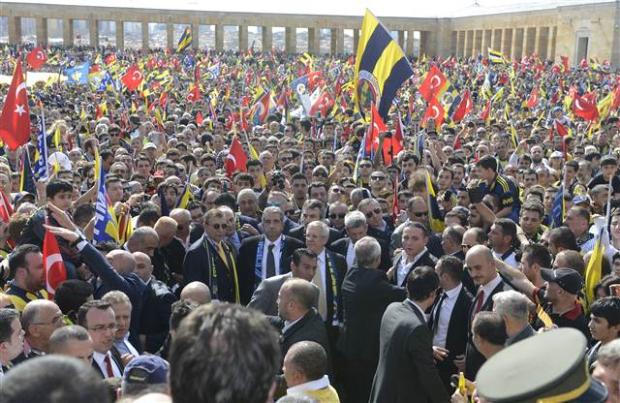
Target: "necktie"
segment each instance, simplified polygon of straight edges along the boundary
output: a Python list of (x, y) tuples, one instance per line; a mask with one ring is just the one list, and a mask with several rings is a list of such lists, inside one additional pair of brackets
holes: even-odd
[(323, 286), (322, 275), (320, 274), (324, 271), (327, 276), (327, 270), (321, 258), (318, 262), (318, 267), (312, 282), (318, 287), (320, 291), (319, 300), (319, 304), (318, 309), (321, 316), (324, 320), (327, 318), (327, 302), (325, 290)]
[(436, 333), (439, 326), (440, 310), (441, 312), (442, 305), (444, 301), (447, 297), (447, 295), (444, 291), (431, 317), (430, 322), (430, 326), (432, 330), (433, 328), (433, 333)]
[(269, 278), (275, 276), (276, 267), (275, 266), (275, 258), (273, 250), (274, 250), (275, 244), (270, 244), (268, 247), (267, 259), (266, 264), (266, 277)]
[(474, 309), (473, 313), (472, 318), (481, 310), (483, 304), (484, 298), (484, 292), (481, 288), (480, 290), (477, 294), (474, 303)]
[(107, 376), (108, 377), (114, 377), (114, 375), (110, 357), (109, 353), (105, 355), (104, 362), (106, 368)]
[(220, 257), (224, 263), (227, 267), (229, 266), (226, 253), (225, 252), (221, 242), (220, 241), (217, 245), (218, 253)]

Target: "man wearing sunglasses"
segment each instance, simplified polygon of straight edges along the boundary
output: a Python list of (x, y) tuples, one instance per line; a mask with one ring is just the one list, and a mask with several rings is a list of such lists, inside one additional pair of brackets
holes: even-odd
[[(406, 222), (398, 226), (391, 235), (390, 244), (390, 250), (392, 254), (397, 249), (401, 248), (402, 234), (406, 224), (412, 222), (418, 222), (429, 228), (429, 211), (426, 201), (420, 196), (416, 196), (408, 200), (407, 209), (407, 214), (408, 218)], [(432, 255), (437, 256), (443, 256), (444, 254), (441, 243), (442, 239), (441, 234), (430, 234), (427, 247)]]
[(358, 205), (358, 210), (365, 215), (368, 225), (368, 235), (385, 242), (389, 242), (392, 233), (394, 229), (390, 217), (383, 217), (383, 211), (379, 203), (376, 199), (369, 198), (361, 201)]

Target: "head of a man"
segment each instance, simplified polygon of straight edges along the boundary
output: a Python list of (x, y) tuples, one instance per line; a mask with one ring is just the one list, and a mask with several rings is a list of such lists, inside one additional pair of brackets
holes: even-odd
[(226, 233), (228, 225), (226, 218), (221, 210), (216, 208), (208, 211), (205, 216), (205, 231), (209, 238), (215, 242), (221, 242), (226, 237)]
[(315, 275), (317, 268), (317, 255), (309, 249), (305, 248), (298, 248), (293, 253), (291, 263), (291, 271), (294, 278), (300, 278), (305, 280), (311, 282)]
[(472, 324), (473, 343), (481, 354), (487, 359), (503, 348), (508, 337), (502, 316), (495, 312), (481, 311), (476, 315)]
[(19, 313), (17, 310), (10, 308), (0, 308), (0, 364), (7, 365), (12, 360), (21, 354), (23, 350), (24, 332), (21, 326)]
[(251, 217), (257, 217), (258, 207), (258, 197), (255, 192), (251, 189), (246, 188), (240, 191), (237, 196), (237, 203), (241, 214)]
[(210, 303), (212, 299), (210, 290), (208, 286), (202, 282), (195, 281), (189, 283), (181, 290), (180, 299), (182, 301), (187, 301), (193, 304), (200, 305), (206, 304)]
[(132, 254), (136, 263), (135, 268), (135, 272), (142, 281), (147, 282), (151, 279), (154, 267), (149, 256), (142, 252), (135, 252)]
[(566, 215), (566, 224), (573, 234), (578, 238), (587, 232), (590, 226), (590, 214), (589, 210), (583, 207), (574, 206), (569, 209)]
[(491, 250), (487, 247), (483, 245), (475, 245), (466, 253), (466, 264), (473, 281), (476, 286), (483, 286), (496, 278), (497, 274), (494, 258)]
[(375, 228), (381, 229), (384, 224), (383, 211), (378, 201), (375, 199), (368, 198), (361, 201), (358, 205), (358, 210), (364, 214), (367, 222), (370, 227)]
[(158, 219), (153, 228), (157, 234), (159, 241), (159, 247), (165, 247), (169, 245), (173, 240), (176, 235), (178, 227), (178, 223), (172, 217), (163, 216)]
[(279, 207), (271, 206), (264, 209), (261, 219), (265, 235), (270, 241), (274, 241), (280, 237), (284, 229), (284, 213)]
[(418, 222), (405, 223), (402, 233), (402, 248), (406, 255), (411, 258), (414, 257), (422, 252), (428, 243), (430, 234), (428, 228), (424, 225)]
[(49, 353), (67, 356), (82, 360), (86, 365), (91, 366), (94, 351), (93, 346), (93, 342), (87, 330), (81, 326), (77, 325), (70, 325), (58, 329), (53, 332), (49, 341)]
[(10, 277), (14, 279), (14, 283), (20, 288), (29, 292), (36, 292), (44, 288), (45, 284), (43, 262), (43, 257), (41, 251), (37, 246), (30, 244), (24, 244), (15, 248), (9, 257), (9, 261)]
[(620, 297), (614, 296), (597, 299), (590, 307), (590, 316), (589, 327), (593, 340), (600, 341), (604, 344), (620, 337)]
[(52, 333), (57, 329), (63, 326), (63, 314), (57, 304), (48, 300), (33, 300), (26, 305), (22, 313), (21, 320), (22, 327), (25, 332), (25, 336), (30, 346), (44, 352), (48, 351), (49, 340)]
[(362, 212), (358, 211), (352, 211), (354, 212), (347, 213), (344, 219), (344, 224), (347, 235), (351, 240), (354, 244), (356, 242), (367, 234), (368, 226), (367, 221), (365, 216)]
[(355, 256), (358, 267), (370, 269), (377, 269), (381, 262), (381, 247), (378, 241), (374, 237), (366, 236), (356, 241), (354, 248)]
[(314, 285), (308, 281), (300, 278), (291, 278), (283, 283), (279, 291), (277, 302), (279, 316), (286, 321), (294, 321), (303, 317), (313, 306), (316, 294), (315, 293)]
[(306, 246), (312, 251), (318, 255), (322, 252), (329, 239), (329, 228), (324, 222), (320, 221), (314, 221), (307, 225), (305, 234), (306, 240)]
[(109, 303), (99, 300), (95, 300), (87, 302), (81, 306), (78, 312), (78, 324), (87, 329), (93, 343), (93, 348), (97, 353), (105, 354), (110, 350), (115, 340), (115, 335), (117, 327), (114, 311)]
[[(200, 306), (183, 320), (173, 339), (170, 357), (170, 377), (171, 393), (175, 403), (191, 403), (201, 401), (212, 401), (231, 402), (235, 401), (258, 402), (265, 402), (273, 399), (273, 388), (276, 375), (280, 370), (281, 356), (277, 333), (263, 316), (250, 309), (238, 305), (226, 304)], [(203, 358), (210, 357), (209, 361)]]
[(305, 383), (322, 379), (327, 373), (328, 364), (327, 355), (324, 348), (319, 344), (313, 341), (303, 341), (293, 344), (288, 350), (283, 362), (283, 371), (286, 382), (289, 388)]
[(155, 252), (155, 251), (159, 246), (159, 237), (157, 232), (152, 227), (139, 227), (134, 230), (127, 242), (127, 249), (131, 252), (142, 252), (152, 258)]
[(102, 301), (109, 303), (111, 306), (115, 316), (116, 324), (115, 341), (122, 341), (128, 333), (129, 331), (131, 319), (132, 305), (127, 295), (120, 291), (113, 290), (107, 293), (102, 297)]

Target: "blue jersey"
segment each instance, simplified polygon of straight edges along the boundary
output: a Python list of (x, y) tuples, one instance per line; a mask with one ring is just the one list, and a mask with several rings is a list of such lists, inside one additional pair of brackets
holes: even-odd
[(511, 207), (512, 209), (510, 214), (506, 218), (512, 219), (515, 223), (519, 223), (520, 205), (519, 190), (513, 181), (501, 175), (497, 175), (495, 179), (489, 187), (484, 181), (481, 185), (485, 195), (490, 194), (495, 196), (499, 201), (499, 210), (503, 210), (504, 208)]

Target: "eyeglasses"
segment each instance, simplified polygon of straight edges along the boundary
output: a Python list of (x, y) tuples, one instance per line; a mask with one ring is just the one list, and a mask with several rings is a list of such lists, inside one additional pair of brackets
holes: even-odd
[(374, 216), (372, 215), (381, 215), (382, 211), (380, 208), (376, 208), (378, 209), (375, 209), (366, 213), (365, 214), (367, 218), (370, 218)]
[(226, 224), (222, 224), (216, 223), (218, 224), (210, 224), (210, 226), (216, 230), (222, 229), (226, 230), (228, 227), (228, 225)]
[(474, 245), (463, 244), (461, 246), (462, 249), (469, 249)]
[(102, 332), (108, 330), (114, 331), (118, 328), (117, 327), (116, 323), (112, 324), (104, 325), (98, 325), (88, 329), (95, 332)]
[(359, 167), (362, 168), (369, 168), (373, 166), (370, 164), (360, 164)]
[(333, 188), (330, 190), (334, 193), (344, 193), (344, 190), (339, 188)]
[(374, 180), (383, 180), (387, 179), (383, 176), (371, 176), (371, 178), (369, 179)]
[(329, 217), (330, 219), (334, 219), (338, 218), (340, 219), (344, 219), (346, 214), (342, 213), (344, 214), (330, 214)]
[(109, 135), (113, 137), (117, 137), (120, 136), (120, 132), (109, 132)]
[(426, 212), (413, 212), (413, 215), (417, 217), (429, 216), (428, 215), (428, 211), (424, 211)]

